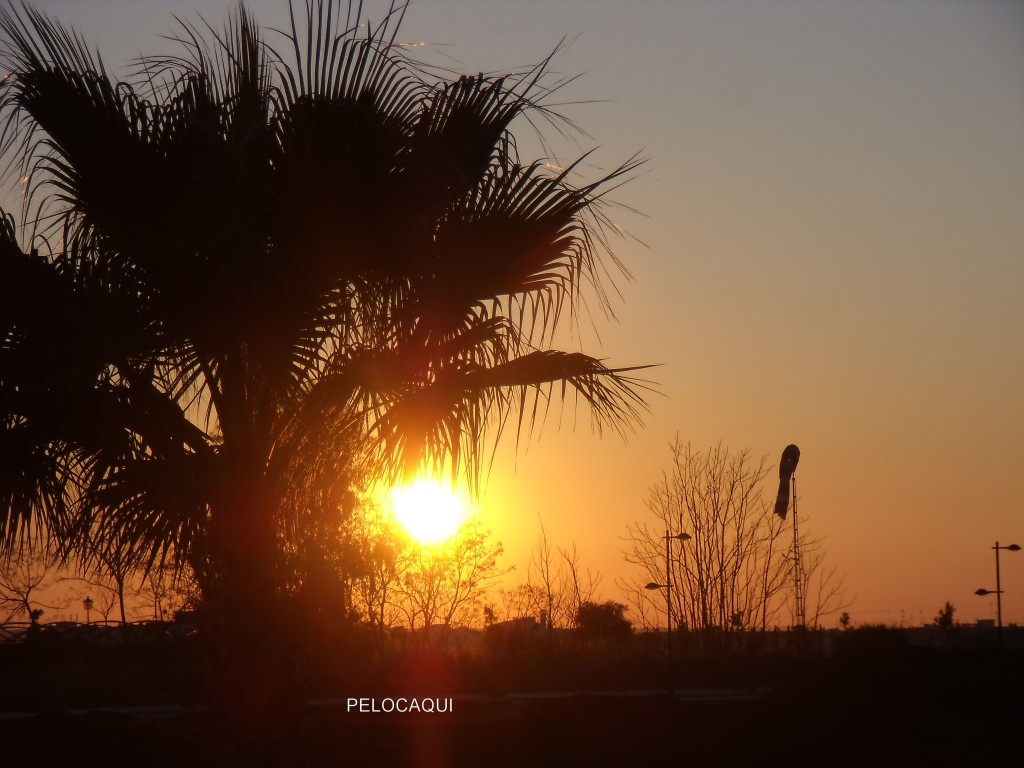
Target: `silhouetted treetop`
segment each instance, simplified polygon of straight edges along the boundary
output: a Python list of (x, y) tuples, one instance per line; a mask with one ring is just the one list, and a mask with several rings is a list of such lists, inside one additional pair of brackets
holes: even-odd
[(615, 638), (628, 637), (632, 630), (632, 625), (625, 615), (627, 608), (624, 604), (612, 601), (607, 601), (602, 603), (592, 602), (585, 602), (579, 606), (576, 617), (576, 624), (578, 629), (584, 636), (592, 638)]

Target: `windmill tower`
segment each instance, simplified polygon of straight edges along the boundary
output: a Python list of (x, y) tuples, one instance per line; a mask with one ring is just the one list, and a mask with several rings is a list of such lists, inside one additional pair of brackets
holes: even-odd
[(785, 520), (791, 503), (793, 512), (792, 524), (793, 534), (793, 543), (790, 557), (794, 583), (794, 625), (803, 628), (806, 624), (806, 601), (804, 572), (800, 548), (795, 471), (800, 457), (799, 448), (791, 443), (784, 450), (779, 464), (780, 483), (774, 512)]

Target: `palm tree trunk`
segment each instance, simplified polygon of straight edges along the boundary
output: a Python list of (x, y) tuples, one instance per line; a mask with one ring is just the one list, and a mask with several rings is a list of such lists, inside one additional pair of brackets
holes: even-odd
[(231, 495), (231, 503), (214, 510), (216, 538), (211, 542), (219, 567), (204, 586), (205, 628), (208, 634), (210, 705), (223, 724), (234, 759), (267, 758), (284, 745), (302, 707), (302, 690), (296, 674), (297, 651), (279, 573), (277, 547), (272, 505), (253, 486)]

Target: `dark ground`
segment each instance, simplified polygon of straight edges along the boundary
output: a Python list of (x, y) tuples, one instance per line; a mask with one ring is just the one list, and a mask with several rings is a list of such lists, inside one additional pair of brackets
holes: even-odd
[[(324, 766), (536, 766), (637, 765), (667, 758), (672, 765), (775, 766), (917, 766), (922, 765), (1021, 766), (1020, 735), (1024, 730), (1022, 713), (969, 711), (925, 706), (894, 706), (891, 697), (845, 704), (813, 698), (799, 703), (772, 694), (755, 702), (703, 703), (672, 701), (662, 695), (633, 698), (582, 695), (564, 699), (457, 704), (453, 715), (347, 715), (343, 709), (310, 712), (296, 737), (274, 757), (262, 750), (266, 764)], [(208, 716), (151, 717), (135, 715), (50, 713), (0, 725), (8, 765), (205, 766), (257, 763), (254, 756), (226, 753), (208, 726)]]
[[(485, 697), (455, 699), (453, 714), (360, 714), (341, 707), (311, 707), (274, 747), (264, 743), (251, 753), (228, 749), (212, 715), (198, 709), (177, 716), (78, 711), (52, 701), (31, 717), (0, 717), (3, 765), (204, 766), (240, 765), (353, 766), (617, 766), (653, 764), (717, 766), (1024, 766), (1024, 657), (1018, 654), (977, 653), (963, 654), (901, 648), (813, 660), (692, 661), (680, 668), (680, 687), (744, 687), (743, 678), (765, 688), (761, 697), (735, 701), (673, 700), (662, 694), (638, 696), (575, 695), (561, 698), (507, 697), (493, 690)], [(15, 702), (5, 695), (3, 708), (16, 711)], [(447, 696), (435, 689), (421, 695)]]

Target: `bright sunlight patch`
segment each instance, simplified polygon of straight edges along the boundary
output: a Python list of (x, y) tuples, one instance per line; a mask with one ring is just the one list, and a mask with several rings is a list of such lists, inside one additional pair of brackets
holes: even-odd
[(431, 479), (419, 479), (409, 485), (396, 487), (390, 492), (389, 497), (395, 517), (410, 536), (423, 544), (439, 544), (453, 537), (470, 516), (470, 506), (467, 497), (453, 490), (450, 486)]

